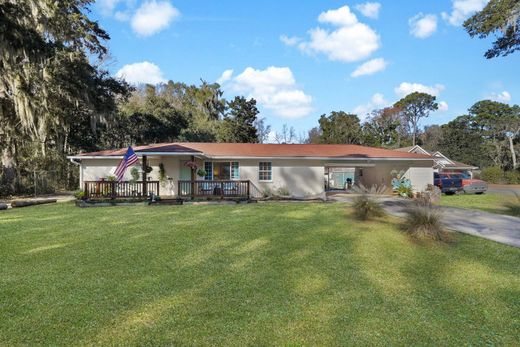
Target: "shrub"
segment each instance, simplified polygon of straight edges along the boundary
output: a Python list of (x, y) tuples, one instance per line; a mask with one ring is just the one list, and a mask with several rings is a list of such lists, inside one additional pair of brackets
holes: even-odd
[(520, 194), (516, 193), (515, 194), (515, 198), (505, 204), (511, 215), (520, 217)]
[(290, 196), (290, 192), (288, 188), (286, 186), (282, 186), (277, 189), (277, 195), (280, 196)]
[(355, 198), (353, 203), (354, 213), (356, 217), (361, 220), (367, 220), (371, 218), (379, 217), (384, 216), (385, 212), (379, 201), (372, 195), (381, 195), (385, 193), (387, 189), (385, 185), (374, 185), (368, 188), (361, 184), (356, 185), (358, 186), (353, 187), (353, 190), (360, 195)]
[(358, 196), (354, 199), (353, 209), (354, 207), (354, 213), (356, 217), (361, 220), (367, 220), (371, 218), (380, 217), (385, 215), (384, 210), (379, 201), (375, 199), (367, 194), (363, 194)]
[(520, 184), (520, 172), (516, 171), (508, 171), (504, 173), (504, 178), (506, 183), (511, 184)]
[(74, 197), (78, 200), (82, 200), (86, 198), (86, 195), (84, 191), (83, 190), (79, 190), (74, 192)]
[(262, 190), (262, 194), (263, 198), (268, 198), (273, 196), (273, 193), (271, 189), (272, 188), (266, 187)]
[(503, 172), (500, 167), (489, 167), (482, 169), (481, 175), (480, 175), (483, 180), (488, 182), (489, 183), (501, 183), (503, 178)]
[(406, 215), (403, 227), (404, 230), (414, 237), (420, 239), (430, 239), (438, 241), (448, 241), (449, 239), (447, 232), (443, 228), (441, 222), (441, 214), (430, 205), (432, 204), (422, 203), (417, 203), (407, 209), (406, 210)]

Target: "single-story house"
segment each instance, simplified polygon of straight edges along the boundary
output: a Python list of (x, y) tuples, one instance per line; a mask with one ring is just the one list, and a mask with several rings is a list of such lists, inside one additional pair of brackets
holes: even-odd
[(447, 157), (438, 151), (430, 152), (424, 149), (418, 145), (407, 147), (397, 149), (397, 151), (401, 151), (411, 153), (430, 155), (434, 160), (434, 171), (441, 173), (469, 173), (472, 177), (474, 171), (479, 169), (478, 167), (471, 165), (466, 164), (452, 160)]
[[(153, 169), (145, 178), (157, 181), (162, 178), (160, 195), (177, 196), (182, 189), (178, 181), (246, 181), (258, 191), (282, 189), (296, 197), (312, 196), (322, 194), (328, 189), (344, 189), (347, 182), (354, 184), (361, 183), (366, 186), (381, 184), (391, 187), (391, 181), (397, 174), (410, 180), (414, 191), (424, 191), (428, 184), (433, 184), (433, 169), (434, 161), (430, 155), (413, 153), (354, 145), (330, 144), (260, 144), (238, 143), (163, 143), (143, 146), (137, 146), (133, 148), (138, 157)], [(79, 165), (80, 175), (80, 188), (88, 181), (100, 181), (114, 174), (115, 169), (126, 152), (125, 148), (121, 149), (79, 154), (68, 158)], [(129, 181), (132, 177), (129, 168), (125, 174), (125, 179)], [(195, 176), (202, 168), (205, 172), (204, 178)]]

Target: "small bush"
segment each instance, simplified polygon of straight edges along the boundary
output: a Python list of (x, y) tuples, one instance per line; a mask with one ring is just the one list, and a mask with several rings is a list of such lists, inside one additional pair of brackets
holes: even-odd
[(374, 198), (373, 195), (381, 195), (385, 193), (387, 189), (385, 185), (374, 185), (369, 188), (367, 188), (361, 184), (360, 184), (352, 188), (354, 191), (360, 195), (355, 198), (353, 206), (355, 212), (354, 213), (356, 217), (361, 220), (367, 220), (371, 218), (380, 217), (385, 215), (384, 210), (379, 201)]
[(271, 189), (272, 188), (266, 187), (262, 190), (262, 194), (263, 198), (268, 198), (273, 196), (273, 193)]
[(83, 190), (79, 190), (75, 192), (74, 193), (74, 197), (78, 200), (82, 200), (86, 198), (86, 195), (84, 191)]
[(404, 230), (414, 237), (420, 239), (430, 239), (438, 241), (448, 241), (450, 240), (447, 233), (443, 228), (441, 222), (441, 214), (433, 208), (430, 204), (417, 203), (406, 210), (405, 222), (403, 226)]
[(504, 178), (506, 183), (511, 184), (520, 184), (520, 172), (516, 171), (508, 171), (504, 173)]
[(509, 211), (511, 215), (520, 217), (520, 194), (515, 193), (515, 198), (505, 204), (506, 207)]
[(290, 192), (288, 188), (284, 186), (277, 188), (277, 195), (280, 196), (290, 196)]
[(481, 175), (480, 175), (483, 180), (489, 183), (493, 183), (497, 184), (502, 182), (503, 176), (503, 172), (500, 167), (489, 167), (482, 169)]
[(385, 215), (384, 210), (379, 201), (378, 201), (366, 194), (358, 196), (354, 199), (353, 209), (354, 207), (354, 213), (356, 217), (361, 220), (367, 220), (371, 218), (380, 217)]

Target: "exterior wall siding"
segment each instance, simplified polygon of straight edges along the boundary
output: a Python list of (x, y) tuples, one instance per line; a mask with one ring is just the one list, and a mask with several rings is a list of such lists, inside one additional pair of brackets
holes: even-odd
[[(215, 162), (224, 161), (239, 161), (240, 180), (250, 180), (255, 188), (260, 192), (268, 189), (274, 192), (281, 188), (287, 189), (293, 196), (300, 197), (323, 194), (325, 189), (325, 162), (320, 160), (292, 159), (244, 159), (240, 160), (232, 159), (221, 159), (217, 160), (206, 160)], [(356, 170), (357, 180), (367, 186), (382, 184), (391, 187), (392, 171), (402, 172), (411, 181), (414, 191), (423, 191), (428, 184), (433, 184), (433, 161), (390, 160), (377, 162), (372, 166), (361, 166)], [(183, 157), (150, 157), (148, 161), (153, 170), (148, 176), (153, 180), (159, 180), (159, 164), (164, 163), (166, 176), (172, 179), (162, 184), (161, 194), (172, 195), (177, 193), (177, 182), (180, 177), (181, 161), (190, 160), (189, 156)], [(85, 159), (81, 161), (80, 187), (83, 187), (83, 181), (96, 180), (112, 175), (121, 159)], [(272, 163), (272, 181), (266, 182), (259, 181), (259, 162), (267, 161)], [(356, 165), (366, 165), (366, 160), (348, 162), (348, 167), (356, 167)], [(203, 169), (205, 160), (196, 159), (197, 165)], [(130, 168), (125, 174), (125, 179), (131, 179)], [(346, 163), (342, 161), (341, 166), (346, 167)], [(200, 177), (196, 179), (204, 179)]]

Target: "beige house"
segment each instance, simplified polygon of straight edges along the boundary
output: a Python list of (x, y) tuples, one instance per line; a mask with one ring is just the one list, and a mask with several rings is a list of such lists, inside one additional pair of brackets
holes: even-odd
[[(179, 196), (183, 194), (180, 182), (197, 182), (199, 189), (211, 187), (210, 182), (219, 182), (248, 181), (248, 185), (257, 192), (282, 190), (296, 197), (323, 195), (326, 190), (344, 189), (348, 186), (360, 183), (366, 186), (383, 184), (390, 188), (392, 177), (398, 174), (409, 179), (415, 191), (423, 191), (427, 185), (433, 183), (433, 158), (427, 155), (353, 145), (277, 144), (207, 143), (167, 143), (135, 147), (134, 150), (142, 162), (146, 162), (153, 170), (145, 176), (147, 180), (160, 181), (160, 196)], [(127, 149), (119, 149), (89, 153), (83, 153), (68, 158), (79, 165), (81, 188), (87, 182), (106, 180), (113, 173)], [(130, 168), (125, 172), (125, 180), (131, 180)], [(196, 175), (203, 171), (204, 176)]]

